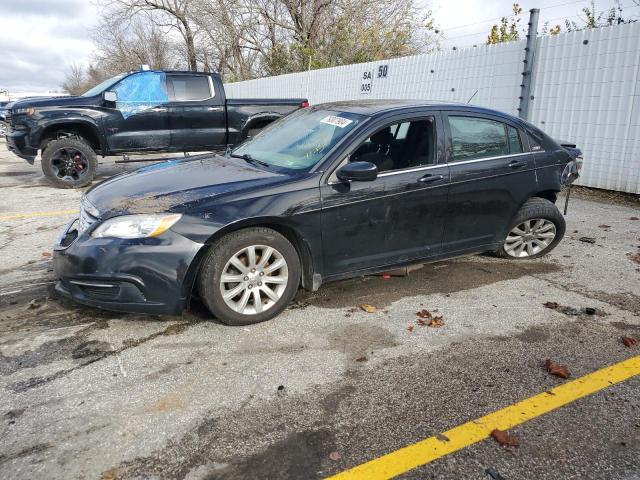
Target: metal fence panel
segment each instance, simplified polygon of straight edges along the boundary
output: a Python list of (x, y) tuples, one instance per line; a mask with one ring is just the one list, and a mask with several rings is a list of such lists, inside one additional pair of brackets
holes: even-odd
[[(530, 120), (555, 138), (576, 142), (585, 154), (585, 166), (580, 184), (588, 186), (640, 194), (640, 38), (640, 23), (540, 37), (534, 68)], [(314, 104), (332, 101), (362, 99), (410, 98), (461, 102), (481, 105), (517, 115), (522, 76), (525, 40), (499, 45), (485, 45), (464, 49), (337, 67), (226, 84), (227, 95), (232, 98), (251, 97), (306, 97)]]

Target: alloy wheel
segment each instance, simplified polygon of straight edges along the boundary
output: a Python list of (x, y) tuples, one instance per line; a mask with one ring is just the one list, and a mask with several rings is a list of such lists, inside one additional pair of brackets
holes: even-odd
[(512, 229), (507, 236), (504, 246), (505, 252), (510, 256), (518, 258), (529, 257), (540, 253), (546, 249), (552, 243), (556, 236), (556, 228), (554, 223), (546, 219), (530, 219), (519, 224)]
[(272, 307), (283, 295), (288, 283), (288, 267), (284, 256), (277, 250), (272, 247), (261, 245), (251, 245), (235, 253), (227, 262), (222, 272), (220, 280), (220, 290), (225, 303), (233, 310), (239, 313), (247, 315), (259, 314)]
[(79, 150), (72, 148), (60, 148), (59, 150), (55, 151), (51, 157), (51, 165), (54, 172), (57, 177), (65, 181), (74, 182), (85, 176), (89, 168), (89, 162), (85, 155)]

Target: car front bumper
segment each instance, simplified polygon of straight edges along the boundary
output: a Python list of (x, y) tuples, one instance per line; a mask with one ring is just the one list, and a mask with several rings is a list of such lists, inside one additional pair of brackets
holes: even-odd
[(169, 230), (158, 237), (129, 240), (113, 238), (94, 239), (86, 232), (78, 235), (76, 228), (77, 224), (76, 219), (66, 226), (54, 248), (53, 261), (55, 275), (57, 279), (56, 291), (62, 295), (83, 304), (108, 310), (139, 313), (180, 315), (186, 307), (195, 276), (198, 256), (204, 246)]
[(38, 152), (38, 148), (31, 147), (28, 143), (26, 131), (14, 130), (6, 134), (6, 144), (9, 151), (24, 159), (31, 164), (33, 164)]

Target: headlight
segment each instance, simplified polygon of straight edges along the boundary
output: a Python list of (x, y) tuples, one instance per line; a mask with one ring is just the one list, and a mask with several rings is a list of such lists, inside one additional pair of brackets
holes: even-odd
[(33, 107), (29, 107), (27, 108), (17, 108), (13, 109), (12, 113), (15, 114), (27, 114), (25, 115), (31, 116), (35, 114), (37, 110)]
[(155, 237), (160, 235), (171, 227), (181, 218), (182, 214), (152, 214), (148, 215), (128, 215), (111, 218), (98, 226), (90, 235), (95, 238), (101, 238), (110, 237), (127, 239)]

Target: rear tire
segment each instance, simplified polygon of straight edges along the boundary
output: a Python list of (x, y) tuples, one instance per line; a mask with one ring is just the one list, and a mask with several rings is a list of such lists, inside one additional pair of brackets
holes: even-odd
[(534, 197), (526, 201), (520, 209), (509, 228), (509, 232), (502, 247), (495, 254), (500, 257), (515, 260), (521, 260), (534, 259), (545, 255), (555, 248), (564, 236), (566, 225), (564, 218), (554, 203), (542, 198)]
[(236, 326), (254, 324), (273, 318), (283, 311), (296, 294), (300, 283), (301, 269), (298, 253), (292, 244), (281, 234), (271, 229), (262, 227), (253, 227), (227, 234), (212, 245), (203, 260), (198, 279), (198, 287), (201, 298), (213, 315), (223, 323)]
[(81, 188), (91, 183), (95, 175), (97, 164), (96, 154), (86, 142), (79, 138), (65, 137), (48, 143), (42, 153), (42, 171), (51, 184), (59, 188)]

